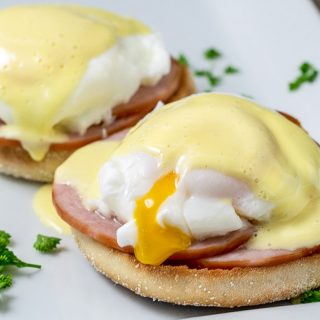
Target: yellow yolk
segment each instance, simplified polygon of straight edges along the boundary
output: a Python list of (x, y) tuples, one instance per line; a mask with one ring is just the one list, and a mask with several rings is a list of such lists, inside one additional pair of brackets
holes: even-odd
[(176, 188), (175, 186), (177, 177), (176, 173), (169, 173), (157, 181), (146, 195), (136, 201), (136, 208), (134, 213), (134, 217), (138, 231), (137, 242), (134, 248), (134, 252), (137, 259), (144, 264), (159, 265), (174, 253), (185, 249), (190, 245), (191, 241), (190, 237), (186, 235), (177, 228), (168, 225), (164, 228), (159, 225), (157, 221), (157, 212), (162, 203), (171, 195), (175, 192)]
[(67, 137), (55, 127), (62, 113), (67, 111), (62, 109), (63, 105), (74, 91), (82, 78), (90, 61), (108, 50), (117, 42), (120, 37), (150, 33), (149, 29), (135, 20), (123, 18), (102, 10), (71, 5), (32, 5), (30, 6), (18, 6), (7, 9), (0, 10), (0, 102), (4, 102), (11, 110), (14, 123), (10, 125), (1, 126), (0, 130), (1, 136), (12, 136), (23, 137), (22, 144), (30, 153), (33, 159), (41, 160), (47, 151), (51, 142), (63, 142)]

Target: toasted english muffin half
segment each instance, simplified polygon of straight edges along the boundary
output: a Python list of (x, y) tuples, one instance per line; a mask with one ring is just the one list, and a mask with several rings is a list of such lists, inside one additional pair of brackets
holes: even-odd
[(197, 269), (182, 265), (178, 266), (166, 265), (155, 266), (145, 265), (136, 260), (134, 255), (121, 252), (107, 247), (74, 229), (72, 229), (75, 239), (80, 249), (96, 270), (103, 274), (114, 282), (127, 288), (139, 295), (161, 301), (182, 305), (205, 306), (225, 307), (229, 308), (264, 304), (292, 298), (306, 291), (320, 286), (320, 254), (315, 254), (286, 263), (268, 267), (239, 267), (228, 270), (224, 269)]

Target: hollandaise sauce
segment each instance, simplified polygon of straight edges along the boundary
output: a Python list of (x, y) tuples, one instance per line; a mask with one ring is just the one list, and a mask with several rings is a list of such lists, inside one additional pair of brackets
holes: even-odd
[[(64, 104), (74, 91), (84, 74), (90, 61), (108, 50), (122, 37), (147, 34), (150, 30), (142, 24), (132, 19), (124, 18), (102, 10), (71, 5), (26, 5), (0, 10), (0, 108), (2, 103), (9, 109), (7, 117), (11, 123), (0, 127), (0, 136), (19, 139), (23, 146), (35, 160), (41, 160), (47, 151), (51, 142), (63, 142), (66, 138), (65, 134), (56, 127), (63, 113), (68, 119), (68, 110), (63, 110)], [(80, 109), (73, 112), (72, 116), (76, 116)]]
[[(100, 195), (97, 177), (100, 167), (104, 164), (107, 159), (118, 144), (118, 142), (112, 141), (104, 142), (100, 141), (91, 144), (79, 150), (74, 154), (57, 170), (56, 179), (57, 180), (62, 183), (71, 183), (79, 193), (84, 201), (87, 199), (94, 199), (99, 198)], [(70, 233), (70, 228), (58, 215), (52, 201), (52, 185), (47, 185), (41, 186), (35, 195), (33, 201), (33, 208), (42, 223), (47, 226), (52, 228), (61, 233)]]
[(70, 233), (70, 229), (69, 225), (62, 220), (57, 213), (52, 201), (52, 185), (43, 185), (37, 192), (34, 197), (33, 202), (33, 208), (36, 214), (44, 225), (55, 230), (60, 233), (68, 234)]
[(101, 197), (100, 189), (98, 181), (98, 175), (100, 170), (103, 165), (110, 157), (115, 148), (119, 145), (119, 142), (113, 141), (99, 141), (88, 145), (78, 150), (69, 157), (57, 170), (55, 176), (55, 182), (69, 184), (75, 188), (84, 201)]

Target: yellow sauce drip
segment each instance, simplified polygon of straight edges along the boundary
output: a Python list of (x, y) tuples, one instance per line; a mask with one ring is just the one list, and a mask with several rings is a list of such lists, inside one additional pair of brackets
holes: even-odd
[(103, 164), (109, 159), (111, 154), (120, 143), (116, 141), (97, 141), (75, 151), (56, 171), (55, 176), (55, 182), (63, 184), (67, 184), (75, 187), (81, 197), (86, 201), (86, 199), (97, 199), (101, 197), (101, 194), (98, 182), (98, 174)]
[(191, 239), (177, 228), (170, 226), (161, 227), (157, 221), (157, 212), (162, 203), (171, 195), (175, 192), (176, 188), (175, 185), (177, 177), (176, 173), (169, 173), (169, 174), (159, 179), (147, 194), (136, 201), (136, 207), (134, 215), (138, 232), (137, 241), (134, 250), (135, 255), (138, 260), (144, 264), (159, 265), (175, 252), (186, 249), (191, 244)]
[(105, 52), (115, 44), (120, 37), (149, 33), (149, 29), (142, 24), (132, 19), (127, 19), (102, 10), (82, 7), (74, 5), (33, 5), (29, 6), (18, 6), (6, 9), (0, 11), (0, 102), (4, 102), (12, 111), (13, 124), (0, 127), (0, 136), (16, 137), (35, 160), (42, 160), (47, 151), (51, 142), (61, 142), (66, 139), (64, 132), (55, 126), (61, 113), (65, 112), (63, 105), (75, 90), (91, 60)]
[(43, 185), (37, 192), (34, 197), (33, 202), (33, 207), (36, 214), (44, 225), (51, 228), (60, 233), (69, 234), (71, 233), (70, 226), (63, 221), (59, 216), (53, 204), (52, 199), (52, 185)]

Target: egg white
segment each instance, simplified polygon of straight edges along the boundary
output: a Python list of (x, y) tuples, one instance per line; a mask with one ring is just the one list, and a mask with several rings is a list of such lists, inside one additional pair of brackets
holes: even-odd
[[(179, 180), (175, 192), (164, 201), (157, 212), (157, 222), (162, 226), (168, 225), (176, 227), (194, 239), (200, 240), (222, 235), (243, 228), (245, 223), (242, 218), (247, 218), (251, 220), (264, 221), (269, 219), (274, 205), (270, 202), (257, 198), (245, 183), (211, 169), (199, 169), (186, 172)], [(106, 216), (114, 215), (125, 224), (117, 230), (117, 241), (120, 246), (135, 245), (137, 238), (137, 229), (134, 219), (134, 211), (136, 207), (136, 201), (147, 193), (158, 179), (174, 169), (162, 168), (160, 160), (144, 152), (140, 152), (124, 156), (111, 158), (102, 168), (99, 175), (100, 188), (102, 196), (100, 200), (100, 209)]]

